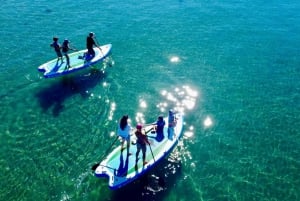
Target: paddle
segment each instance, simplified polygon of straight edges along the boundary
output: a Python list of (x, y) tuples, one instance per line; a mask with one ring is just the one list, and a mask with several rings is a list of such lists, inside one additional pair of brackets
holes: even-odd
[(145, 126), (156, 125), (156, 122), (154, 122), (152, 123), (142, 125)]
[(100, 164), (103, 159), (107, 153), (109, 149), (113, 148), (112, 147), (115, 143), (119, 137), (117, 134), (116, 138), (108, 149), (106, 150), (105, 155), (101, 158), (100, 162), (97, 163), (93, 165), (91, 169), (94, 171), (95, 171)]
[(155, 158), (151, 147), (150, 143), (148, 144), (153, 158), (153, 159), (155, 163)]
[(95, 36), (94, 38), (97, 44), (97, 46), (103, 55), (104, 55), (102, 50), (99, 44), (100, 44), (96, 38)]
[[(150, 150), (154, 161), (155, 163), (155, 158), (151, 147), (150, 143), (148, 143)], [(146, 134), (152, 130), (153, 128), (153, 127), (147, 131), (145, 131), (145, 135)]]
[[(95, 171), (100, 164), (103, 159), (105, 157), (101, 157), (103, 158), (100, 160), (101, 161), (93, 165), (91, 169), (94, 171)], [(111, 150), (111, 148), (115, 143), (117, 140), (119, 136), (117, 135), (116, 139), (114, 141), (111, 145), (106, 151), (105, 154), (107, 153), (110, 148)], [(153, 154), (152, 149), (149, 143), (150, 148), (154, 161), (155, 161), (154, 155)], [(153, 127), (147, 131), (145, 131), (145, 135), (146, 134), (152, 130), (153, 128)]]

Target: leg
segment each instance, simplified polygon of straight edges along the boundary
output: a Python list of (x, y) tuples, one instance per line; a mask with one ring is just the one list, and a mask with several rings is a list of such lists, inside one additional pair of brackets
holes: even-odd
[(127, 141), (127, 153), (129, 153), (130, 144), (131, 143)]
[(140, 149), (139, 148), (137, 143), (136, 159), (135, 162), (135, 169), (137, 172), (138, 168), (137, 164), (138, 162), (138, 157)]
[(127, 141), (126, 139), (127, 145), (127, 154), (128, 156), (132, 154), (130, 152), (129, 154), (130, 144), (130, 137), (129, 135)]
[(168, 130), (168, 138), (169, 140), (173, 140), (174, 130), (174, 128), (173, 127), (169, 127)]
[(57, 53), (56, 51), (58, 58), (58, 60), (61, 59), (61, 63), (63, 63), (63, 57), (61, 52), (59, 50)]
[(138, 160), (139, 151), (140, 153), (140, 149), (141, 148), (137, 147), (136, 158), (136, 164)]
[(92, 60), (92, 59), (95, 55), (95, 53), (93, 49), (92, 47), (92, 49), (88, 49), (88, 54), (87, 52), (86, 60), (88, 61)]
[(68, 54), (65, 54), (65, 55), (67, 62), (67, 66), (69, 69), (70, 65), (70, 60)]
[(121, 148), (121, 152), (122, 152), (124, 148), (124, 143), (125, 141), (122, 137)]
[(145, 158), (145, 152), (143, 152), (143, 165), (147, 164), (146, 163)]
[(143, 165), (146, 165), (147, 163), (146, 159), (145, 161), (146, 157), (146, 145), (143, 145), (142, 149), (143, 157)]

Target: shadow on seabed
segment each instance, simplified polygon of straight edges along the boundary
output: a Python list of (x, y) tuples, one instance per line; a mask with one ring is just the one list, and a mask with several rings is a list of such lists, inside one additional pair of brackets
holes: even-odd
[(176, 184), (176, 180), (180, 177), (181, 173), (181, 161), (169, 161), (167, 157), (153, 167), (154, 168), (140, 178), (133, 182), (119, 189), (114, 191), (110, 200), (115, 201), (123, 200), (125, 198), (131, 201), (142, 201), (140, 200), (146, 201), (163, 200), (163, 197), (168, 193), (168, 189), (170, 189)]
[(73, 75), (63, 77), (57, 82), (46, 88), (42, 89), (36, 93), (36, 97), (39, 99), (40, 105), (44, 111), (46, 111), (53, 106), (53, 110), (52, 112), (54, 116), (58, 116), (63, 109), (64, 108), (63, 104), (66, 99), (76, 94), (80, 94), (84, 98), (88, 98), (87, 90), (96, 86), (98, 82), (100, 82), (106, 75), (102, 70), (96, 69), (90, 69), (89, 74), (87, 75), (79, 75), (71, 76)]

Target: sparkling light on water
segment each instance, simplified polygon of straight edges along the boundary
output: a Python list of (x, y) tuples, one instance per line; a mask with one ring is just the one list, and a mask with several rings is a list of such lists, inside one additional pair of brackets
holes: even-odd
[(190, 87), (187, 85), (183, 85), (185, 86), (175, 88), (174, 91), (163, 90), (159, 93), (166, 98), (166, 101), (161, 103), (157, 104), (157, 107), (160, 108), (160, 111), (166, 111), (166, 108), (173, 104), (173, 109), (174, 109), (178, 112), (184, 113), (185, 108), (186, 109), (191, 110), (195, 107), (197, 98), (198, 98), (198, 92), (194, 90)]
[(116, 103), (112, 102), (114, 103), (111, 103), (110, 108), (108, 119), (111, 120), (113, 119), (113, 116), (116, 109)]
[(141, 124), (145, 124), (145, 118), (143, 113), (139, 112), (137, 112), (135, 116), (135, 121), (141, 123)]
[(139, 103), (141, 105), (138, 105), (142, 108), (147, 108), (147, 104), (145, 100), (140, 100)]
[(187, 131), (184, 132), (184, 136), (188, 138), (190, 138), (194, 136), (194, 126), (189, 126), (189, 129), (188, 127)]
[(212, 126), (213, 125), (213, 121), (212, 121), (211, 117), (207, 116), (209, 117), (206, 117), (203, 123), (204, 127), (207, 128)]
[(170, 58), (170, 62), (174, 63), (178, 63), (180, 60), (180, 58), (178, 56), (174, 56)]

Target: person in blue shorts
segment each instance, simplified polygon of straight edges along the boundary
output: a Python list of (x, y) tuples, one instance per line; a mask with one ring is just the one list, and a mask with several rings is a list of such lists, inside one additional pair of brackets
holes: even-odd
[(63, 57), (61, 51), (61, 47), (59, 43), (58, 42), (58, 37), (53, 37), (53, 43), (49, 45), (51, 46), (49, 47), (53, 47), (57, 55), (57, 64), (60, 59), (62, 64), (63, 62)]

